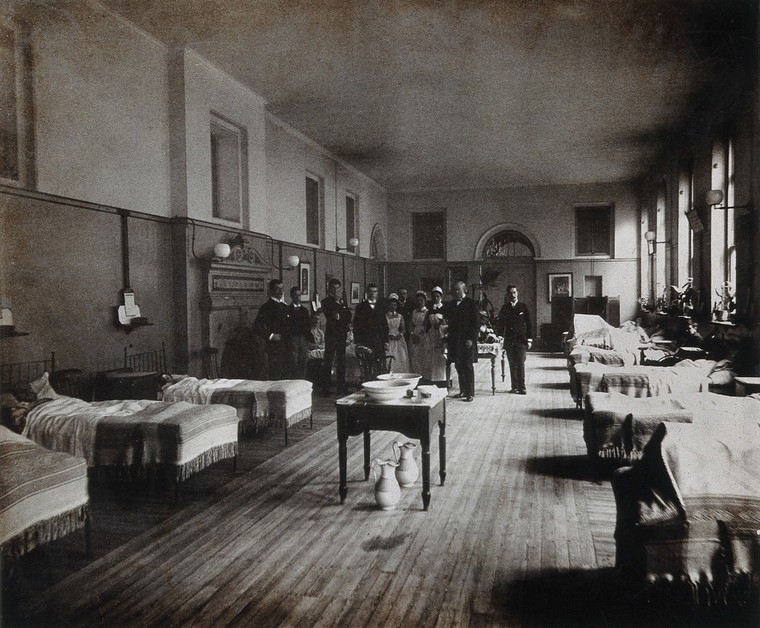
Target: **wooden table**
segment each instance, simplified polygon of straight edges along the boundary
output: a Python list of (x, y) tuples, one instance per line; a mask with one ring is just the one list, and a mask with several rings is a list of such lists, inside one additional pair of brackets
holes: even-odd
[[(496, 361), (500, 356), (501, 364), (501, 378), (502, 384), (505, 380), (505, 353), (500, 342), (494, 343), (478, 343), (478, 347), (477, 354), (478, 358), (489, 358), (491, 363), (491, 369), (492, 395), (495, 395), (496, 387)], [(451, 364), (447, 360), (446, 369), (446, 377), (447, 385), (451, 388)]]
[(340, 503), (344, 504), (347, 493), (347, 441), (349, 436), (364, 435), (364, 471), (365, 481), (369, 479), (370, 469), (370, 430), (396, 431), (409, 438), (419, 440), (422, 452), (422, 490), (423, 508), (427, 511), (431, 499), (430, 486), (430, 446), (432, 434), (436, 424), (439, 429), (439, 468), (440, 484), (444, 485), (446, 474), (446, 445), (445, 440), (446, 412), (445, 408), (446, 390), (430, 387), (432, 395), (429, 399), (403, 399), (389, 403), (376, 403), (369, 400), (362, 391), (336, 400), (340, 482), (339, 487)]
[(495, 373), (496, 369), (496, 361), (499, 356), (501, 359), (501, 379), (503, 383), (505, 380), (505, 354), (500, 341), (495, 343), (478, 343), (478, 358), (489, 358), (491, 362), (492, 395), (495, 395), (496, 387), (496, 377)]

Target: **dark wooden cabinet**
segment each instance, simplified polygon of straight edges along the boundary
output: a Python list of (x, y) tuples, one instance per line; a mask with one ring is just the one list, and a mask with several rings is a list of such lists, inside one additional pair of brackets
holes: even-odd
[(121, 369), (116, 371), (101, 372), (96, 375), (94, 389), (95, 401), (108, 400), (148, 399), (156, 400), (161, 387), (161, 373), (155, 372), (133, 372)]
[(619, 327), (620, 323), (620, 296), (584, 297), (572, 297), (554, 296), (551, 303), (551, 322), (554, 333), (561, 335), (565, 331), (571, 331), (572, 323), (574, 314), (591, 314), (600, 316), (612, 326)]

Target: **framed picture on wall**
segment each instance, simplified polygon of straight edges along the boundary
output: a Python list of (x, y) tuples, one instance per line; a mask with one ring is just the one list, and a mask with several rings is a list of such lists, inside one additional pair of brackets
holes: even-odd
[(453, 291), (454, 286), (457, 282), (462, 281), (466, 284), (467, 282), (467, 266), (464, 265), (460, 266), (451, 266), (447, 268), (447, 286), (449, 291)]
[(301, 291), (301, 302), (309, 302), (311, 299), (311, 264), (306, 262), (301, 262), (299, 268), (299, 287)]
[(551, 303), (553, 296), (566, 296), (571, 297), (573, 293), (572, 288), (572, 273), (548, 273), (548, 299)]
[(361, 302), (361, 298), (360, 285), (358, 282), (351, 282), (350, 286), (351, 286), (350, 300), (351, 304), (357, 304)]

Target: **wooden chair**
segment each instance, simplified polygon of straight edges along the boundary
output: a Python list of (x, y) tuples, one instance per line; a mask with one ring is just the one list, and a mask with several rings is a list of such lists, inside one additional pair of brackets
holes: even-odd
[(218, 363), (218, 349), (213, 347), (207, 347), (201, 350), (203, 375), (206, 379), (217, 379), (220, 377)]
[(374, 380), (380, 374), (390, 372), (393, 359), (393, 355), (376, 356), (370, 348), (360, 345), (356, 345), (355, 351), (359, 365), (363, 382)]

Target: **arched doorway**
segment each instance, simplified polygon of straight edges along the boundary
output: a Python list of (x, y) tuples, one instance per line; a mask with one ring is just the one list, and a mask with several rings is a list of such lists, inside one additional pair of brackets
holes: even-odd
[[(479, 243), (478, 257), (482, 260), (481, 269), (485, 292), (497, 312), (503, 304), (507, 286), (512, 284), (518, 287), (520, 300), (526, 303), (531, 313), (534, 326), (536, 325), (536, 282), (535, 259), (537, 255), (537, 242), (521, 230), (506, 225), (506, 228), (492, 229), (483, 236)], [(535, 336), (539, 330), (534, 329)]]

